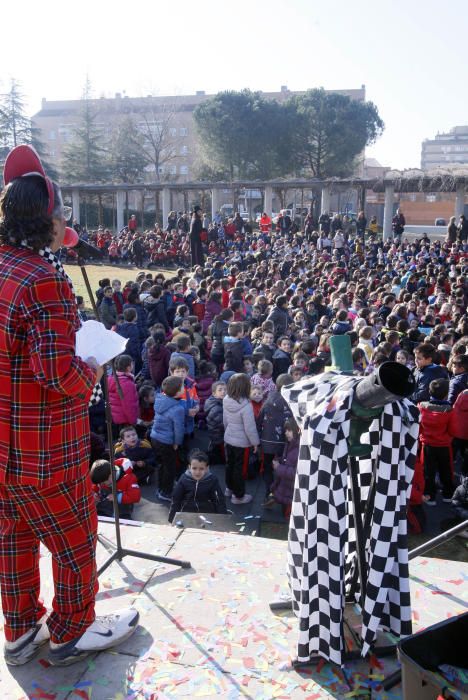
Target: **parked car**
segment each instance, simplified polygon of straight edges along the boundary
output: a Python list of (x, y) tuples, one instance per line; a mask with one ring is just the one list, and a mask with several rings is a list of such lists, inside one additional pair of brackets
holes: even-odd
[(434, 225), (437, 226), (446, 226), (447, 224), (446, 220), (443, 218), (436, 218), (434, 222)]

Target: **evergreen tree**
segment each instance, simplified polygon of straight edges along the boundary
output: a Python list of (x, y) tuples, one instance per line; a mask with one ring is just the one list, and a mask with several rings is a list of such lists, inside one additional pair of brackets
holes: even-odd
[(243, 90), (221, 92), (195, 109), (194, 116), (205, 159), (214, 171), (226, 172), (228, 178), (232, 180), (245, 177), (256, 178), (271, 178), (287, 174), (290, 168), (288, 148), (283, 147), (289, 144), (288, 133), (289, 126), (285, 118), (285, 108), (278, 102), (267, 100), (258, 92)]
[(57, 171), (48, 163), (47, 153), (40, 139), (40, 130), (34, 127), (30, 119), (25, 113), (24, 97), (21, 92), (20, 85), (15, 79), (11, 79), (9, 91), (0, 96), (0, 160), (4, 161), (8, 153), (13, 147), (24, 144), (32, 145), (36, 150), (48, 175), (53, 179), (57, 179)]
[(91, 84), (87, 78), (82, 98), (83, 104), (77, 125), (73, 131), (71, 142), (64, 150), (62, 165), (63, 180), (68, 183), (95, 183), (102, 182), (109, 178), (110, 173), (109, 162), (109, 151), (101, 130), (97, 124), (98, 112), (91, 98)]
[(130, 183), (142, 182), (144, 179), (144, 170), (150, 161), (144, 152), (142, 142), (143, 138), (134, 121), (131, 116), (127, 116), (119, 123), (114, 132), (111, 145), (110, 161), (113, 175), (119, 182)]
[(320, 178), (333, 176), (344, 177), (352, 174), (356, 167), (356, 160), (366, 147), (375, 141), (383, 132), (384, 124), (375, 105), (371, 102), (361, 102), (337, 93), (330, 93), (321, 88), (307, 91), (304, 95), (293, 96), (286, 105), (289, 112), (289, 147), (293, 160), (302, 170), (303, 174)]

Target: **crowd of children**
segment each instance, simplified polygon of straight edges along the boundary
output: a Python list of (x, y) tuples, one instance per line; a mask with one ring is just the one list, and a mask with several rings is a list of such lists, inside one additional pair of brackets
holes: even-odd
[[(412, 499), (415, 529), (425, 526), (421, 513), (438, 502), (438, 489), (446, 502), (456, 497), (457, 513), (462, 511), (458, 474), (468, 474), (467, 458), (468, 430), (468, 336), (466, 254), (463, 245), (431, 243), (427, 237), (412, 243), (371, 238), (364, 244), (361, 237), (338, 231), (327, 248), (319, 244), (323, 231), (249, 232), (244, 229), (225, 244), (221, 256), (205, 245), (207, 263), (188, 272), (182, 268), (173, 273), (138, 273), (134, 282), (101, 279), (97, 297), (102, 321), (128, 340), (125, 354), (116, 359), (109, 385), (116, 453), (130, 460), (139, 485), (153, 483), (162, 502), (171, 503), (171, 519), (178, 509), (199, 509), (207, 493), (222, 513), (227, 497), (233, 505), (247, 504), (253, 498), (246, 487), (250, 476), (261, 474), (265, 488), (265, 507), (278, 502), (287, 516), (290, 508), (298, 448), (297, 429), (280, 388), (308, 375), (318, 375), (331, 363), (330, 336), (348, 334), (351, 343), (355, 374), (369, 374), (389, 359), (400, 362), (414, 370), (417, 388), (412, 398), (421, 411), (419, 465)], [(207, 464), (225, 465), (225, 491), (222, 499)], [(189, 459), (190, 450), (203, 430), (209, 439), (208, 454)], [(99, 426), (99, 408), (92, 409), (91, 424)]]

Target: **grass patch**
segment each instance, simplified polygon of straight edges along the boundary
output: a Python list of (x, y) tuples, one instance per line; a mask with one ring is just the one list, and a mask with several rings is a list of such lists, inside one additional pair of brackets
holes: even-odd
[[(150, 272), (154, 275), (160, 272), (166, 277), (175, 277), (176, 269), (169, 270), (160, 268), (143, 268), (129, 267), (125, 265), (114, 265), (87, 263), (86, 270), (93, 293), (95, 293), (99, 286), (99, 280), (105, 278), (118, 279), (122, 282), (122, 288), (127, 281), (134, 281), (139, 272)], [(83, 297), (87, 308), (91, 309), (91, 302), (88, 295), (81, 270), (78, 265), (65, 265), (64, 268), (71, 279), (73, 283), (76, 294)]]

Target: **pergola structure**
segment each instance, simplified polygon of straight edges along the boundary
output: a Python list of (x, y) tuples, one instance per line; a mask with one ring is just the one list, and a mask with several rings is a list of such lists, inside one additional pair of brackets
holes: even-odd
[(321, 212), (329, 211), (331, 191), (342, 188), (352, 188), (360, 192), (360, 201), (364, 206), (366, 190), (385, 193), (383, 232), (384, 238), (391, 237), (394, 199), (395, 193), (422, 192), (456, 192), (454, 215), (458, 217), (464, 210), (465, 193), (468, 186), (468, 169), (457, 168), (448, 170), (440, 169), (428, 172), (417, 170), (398, 171), (394, 170), (387, 171), (382, 178), (329, 178), (325, 179), (313, 178), (278, 179), (265, 181), (253, 180), (240, 180), (228, 182), (218, 182), (204, 181), (180, 183), (169, 183), (75, 184), (62, 187), (63, 193), (71, 197), (74, 215), (79, 221), (80, 201), (80, 194), (98, 195), (107, 194), (115, 195), (117, 229), (121, 230), (124, 225), (125, 194), (130, 191), (161, 193), (163, 221), (167, 221), (170, 210), (171, 192), (211, 191), (212, 217), (221, 207), (221, 192), (226, 189), (234, 190), (249, 189), (263, 190), (263, 211), (272, 212), (273, 189), (321, 190)]

